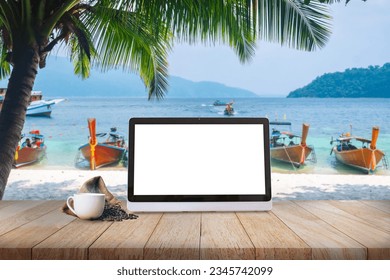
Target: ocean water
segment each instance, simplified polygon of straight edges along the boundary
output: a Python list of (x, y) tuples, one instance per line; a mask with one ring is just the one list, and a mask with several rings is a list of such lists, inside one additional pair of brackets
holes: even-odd
[[(215, 99), (165, 99), (161, 101), (149, 101), (142, 99), (118, 97), (92, 98), (73, 97), (55, 106), (51, 117), (27, 117), (23, 132), (26, 133), (31, 130), (38, 129), (45, 135), (47, 148), (47, 157), (38, 164), (23, 168), (56, 169), (74, 169), (78, 147), (88, 141), (88, 133), (87, 118), (97, 118), (97, 132), (107, 132), (113, 126), (128, 137), (128, 120), (133, 117), (267, 117), (271, 120), (288, 121), (292, 123), (291, 131), (297, 134), (301, 133), (302, 122), (310, 124), (310, 128), (307, 143), (315, 147), (317, 158), (317, 163), (308, 163), (303, 168), (295, 169), (288, 164), (272, 163), (272, 171), (277, 172), (287, 172), (333, 174), (360, 174), (360, 172), (336, 162), (334, 156), (330, 155), (331, 148), (330, 139), (346, 132), (350, 132), (351, 126), (353, 135), (370, 138), (372, 126), (380, 126), (380, 132), (377, 147), (385, 152), (390, 160), (390, 99), (311, 99), (263, 98), (234, 99), (235, 116), (223, 116), (224, 107), (211, 106)], [(390, 171), (379, 168), (376, 174), (383, 174), (390, 175)], [(113, 168), (126, 168), (120, 165)]]

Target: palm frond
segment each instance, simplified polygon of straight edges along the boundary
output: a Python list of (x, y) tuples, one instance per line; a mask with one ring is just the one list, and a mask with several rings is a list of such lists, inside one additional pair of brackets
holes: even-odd
[(165, 95), (168, 90), (168, 69), (167, 54), (165, 49), (158, 49), (152, 48), (150, 57), (140, 69), (140, 75), (148, 89), (148, 98), (149, 100), (154, 98), (158, 99), (162, 99)]
[(159, 33), (161, 37), (158, 37), (150, 31), (156, 22), (146, 18), (141, 14), (127, 11), (123, 9), (119, 10), (114, 9), (108, 5), (96, 5), (91, 12), (85, 14), (83, 21), (90, 32), (95, 44), (97, 55), (94, 64), (104, 71), (109, 69), (121, 67), (125, 70), (135, 72), (139, 74), (147, 87), (149, 88), (149, 99), (154, 98), (162, 98), (167, 90), (167, 52), (170, 48), (169, 42), (165, 39), (169, 36), (163, 35), (169, 32)]
[(66, 23), (65, 23), (69, 31), (68, 32), (75, 35), (79, 46), (83, 51), (88, 58), (90, 61), (91, 59), (91, 55), (95, 54), (95, 50), (91, 39), (91, 35), (89, 31), (85, 26), (83, 22), (78, 18), (72, 15), (68, 15), (64, 18), (66, 19)]
[(77, 36), (73, 35), (72, 35), (69, 40), (69, 44), (71, 47), (71, 53), (70, 57), (74, 67), (74, 73), (84, 79), (89, 77), (90, 74), (91, 64), (90, 60), (83, 48), (81, 47), (77, 38)]
[(0, 0), (0, 20), (5, 27), (8, 31), (9, 32), (11, 41), (14, 40), (13, 36), (17, 35), (17, 30), (19, 26), (18, 22), (19, 14), (19, 10), (14, 1), (10, 1)]
[(316, 48), (320, 48), (324, 46), (328, 40), (331, 34), (331, 18), (329, 9), (327, 5), (321, 3), (317, 0), (310, 1), (310, 4), (305, 4), (299, 0), (276, 0), (272, 1), (264, 0), (259, 0), (257, 4), (258, 6), (258, 26), (260, 39), (279, 43), (297, 49), (311, 51)]
[[(41, 36), (44, 37), (49, 37), (53, 30), (64, 14), (78, 4), (79, 4), (80, 0), (67, 0), (65, 1), (61, 1), (60, 5), (56, 6), (56, 9), (53, 10), (53, 13), (50, 13), (48, 18), (45, 21), (40, 30)], [(58, 4), (56, 3), (50, 3), (53, 4)]]
[(66, 21), (66, 30), (62, 31), (68, 34), (63, 34), (64, 38), (70, 36), (68, 42), (71, 47), (71, 52), (70, 56), (74, 66), (74, 73), (80, 76), (84, 79), (89, 77), (91, 68), (91, 59), (96, 56), (96, 51), (91, 40), (91, 35), (84, 25), (77, 17), (69, 16)]
[[(188, 0), (168, 0), (164, 1), (152, 0), (123, 0), (127, 3), (127, 8), (143, 14), (147, 18), (152, 19), (156, 22), (163, 23), (171, 32), (179, 42), (186, 42), (191, 44), (199, 42), (206, 44), (212, 44), (219, 43), (228, 44), (237, 54), (241, 62), (249, 61), (253, 56), (256, 44), (256, 35), (253, 29), (253, 24), (250, 10), (248, 9), (247, 0), (200, 0), (196, 1)], [(158, 32), (163, 33), (159, 29), (155, 29), (154, 33)], [(158, 28), (162, 25), (155, 25)]]
[(2, 80), (6, 78), (10, 75), (11, 72), (11, 68), (9, 63), (6, 59), (7, 54), (7, 50), (6, 46), (1, 38), (0, 39), (0, 80)]

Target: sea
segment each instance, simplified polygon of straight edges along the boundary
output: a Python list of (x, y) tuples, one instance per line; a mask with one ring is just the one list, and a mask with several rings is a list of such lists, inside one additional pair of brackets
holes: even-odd
[[(284, 173), (339, 174), (360, 174), (360, 171), (348, 167), (336, 161), (330, 153), (332, 146), (330, 141), (343, 133), (350, 132), (354, 135), (371, 139), (372, 126), (379, 126), (380, 130), (377, 147), (390, 156), (390, 99), (329, 99), (308, 98), (300, 99), (278, 98), (240, 98), (234, 99), (235, 116), (227, 116), (223, 114), (224, 106), (218, 107), (212, 105), (215, 99), (174, 99), (170, 98), (149, 101), (145, 98), (112, 97), (108, 95), (104, 97), (70, 97), (63, 102), (55, 105), (51, 117), (26, 117), (23, 133), (27, 133), (32, 130), (39, 130), (44, 135), (47, 148), (46, 156), (40, 163), (22, 168), (31, 169), (76, 169), (75, 161), (77, 156), (79, 147), (88, 142), (88, 132), (87, 118), (96, 118), (97, 124), (97, 132), (107, 132), (114, 126), (128, 138), (128, 120), (133, 117), (219, 117), (224, 118), (247, 117), (266, 117), (273, 121), (287, 121), (292, 123), (291, 132), (300, 135), (303, 123), (308, 123), (310, 127), (307, 143), (314, 146), (317, 159), (316, 163), (309, 162), (304, 166), (298, 169), (288, 164), (272, 162), (272, 171)], [(380, 166), (375, 174), (390, 175), (390, 171)], [(108, 169), (126, 170), (125, 166), (119, 164)]]

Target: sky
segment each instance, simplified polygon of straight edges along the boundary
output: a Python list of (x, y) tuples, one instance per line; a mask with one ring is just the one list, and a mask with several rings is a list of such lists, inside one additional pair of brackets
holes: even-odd
[(230, 86), (244, 88), (262, 96), (286, 96), (289, 92), (306, 85), (317, 77), (325, 73), (336, 72), (355, 67), (366, 67), (370, 65), (377, 65), (381, 66), (385, 63), (390, 62), (390, 0), (369, 0), (365, 2), (358, 0), (352, 0), (346, 7), (344, 2), (331, 5), (333, 20), (332, 34), (326, 46), (322, 49), (311, 52), (300, 51), (265, 42), (259, 41), (255, 57), (250, 63), (242, 65), (232, 50), (228, 47), (220, 45), (213, 47), (208, 47), (201, 45), (176, 45), (169, 58), (169, 74), (179, 76), (194, 81), (214, 81)]

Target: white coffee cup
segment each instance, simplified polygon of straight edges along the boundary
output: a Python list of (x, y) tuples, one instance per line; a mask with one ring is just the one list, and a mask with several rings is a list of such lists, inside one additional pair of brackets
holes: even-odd
[[(105, 194), (99, 193), (81, 193), (73, 195), (67, 198), (67, 205), (71, 211), (81, 219), (94, 219), (99, 218), (102, 214), (104, 210), (105, 200)], [(73, 201), (74, 209), (70, 204), (71, 199)]]

